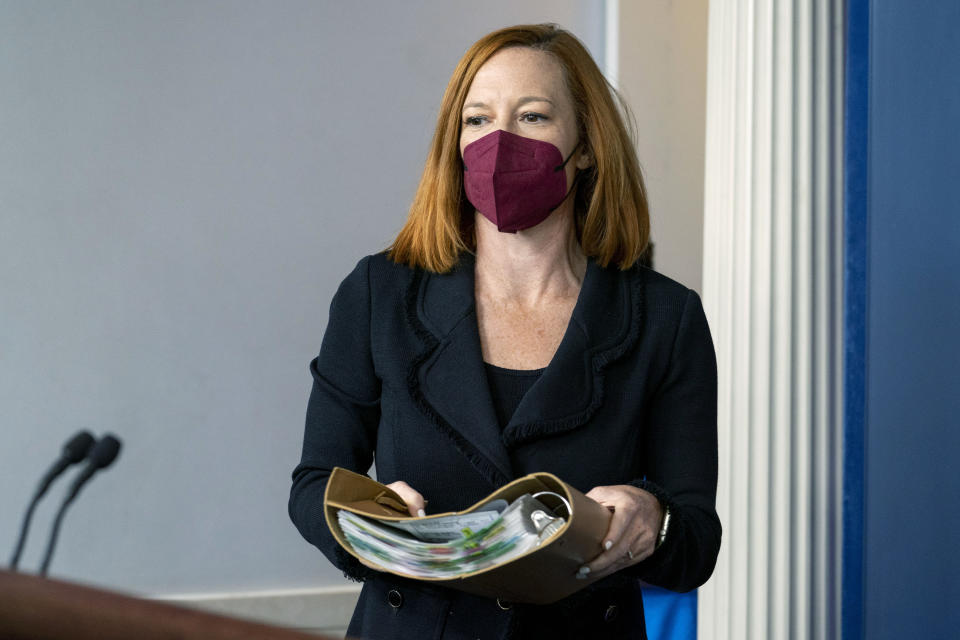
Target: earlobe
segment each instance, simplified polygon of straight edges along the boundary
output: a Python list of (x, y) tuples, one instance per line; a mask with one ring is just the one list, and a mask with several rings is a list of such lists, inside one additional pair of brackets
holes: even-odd
[(583, 151), (577, 159), (576, 166), (577, 168), (582, 170), (591, 167), (593, 164), (593, 160), (592, 156), (589, 151)]

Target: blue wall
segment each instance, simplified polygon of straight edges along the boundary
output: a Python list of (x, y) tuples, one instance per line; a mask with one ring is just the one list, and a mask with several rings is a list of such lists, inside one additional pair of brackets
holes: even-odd
[[(856, 472), (857, 457), (862, 461), (861, 477), (848, 477), (845, 570), (855, 570), (862, 561), (862, 575), (845, 575), (844, 638), (956, 638), (960, 628), (960, 385), (960, 123), (960, 1), (876, 0), (870, 3), (849, 0), (848, 74), (856, 69), (856, 62), (867, 62), (866, 85), (848, 77), (847, 109), (847, 336), (848, 343), (847, 408), (847, 473)], [(856, 541), (858, 515), (863, 527), (861, 541)], [(857, 361), (857, 340), (862, 347), (863, 360)]]

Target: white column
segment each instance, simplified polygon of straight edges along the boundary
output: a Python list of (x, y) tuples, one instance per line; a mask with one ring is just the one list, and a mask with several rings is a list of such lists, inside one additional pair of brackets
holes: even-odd
[(711, 0), (709, 20), (703, 298), (718, 353), (720, 465), (718, 508), (724, 527), (723, 543), (716, 573), (699, 595), (699, 639), (839, 639), (841, 486), (841, 357), (842, 124), (843, 0)]

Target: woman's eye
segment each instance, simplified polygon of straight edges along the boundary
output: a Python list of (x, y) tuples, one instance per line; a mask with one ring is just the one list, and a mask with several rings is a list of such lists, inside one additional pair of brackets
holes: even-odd
[(483, 124), (484, 120), (484, 116), (469, 116), (464, 119), (464, 124), (471, 126), (479, 126)]
[(521, 115), (521, 120), (527, 123), (535, 123), (542, 122), (548, 119), (546, 115), (530, 112), (528, 112)]

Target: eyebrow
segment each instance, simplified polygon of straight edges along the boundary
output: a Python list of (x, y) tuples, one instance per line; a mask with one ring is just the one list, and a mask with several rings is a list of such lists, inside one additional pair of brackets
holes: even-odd
[[(524, 96), (518, 100), (518, 106), (520, 106), (532, 102), (545, 102), (553, 105), (554, 103), (548, 98), (540, 96)], [(488, 107), (487, 103), (479, 102), (474, 102), (464, 105), (464, 109), (476, 107), (483, 108)]]

